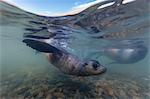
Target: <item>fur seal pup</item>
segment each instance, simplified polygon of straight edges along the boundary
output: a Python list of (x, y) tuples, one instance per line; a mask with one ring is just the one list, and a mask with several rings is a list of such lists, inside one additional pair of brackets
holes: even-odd
[(76, 56), (72, 54), (67, 52), (66, 50), (57, 48), (51, 45), (45, 41), (44, 40), (30, 39), (32, 38), (27, 38), (22, 41), (27, 44), (30, 47), (38, 51), (46, 53), (46, 55), (50, 63), (57, 67), (59, 70), (66, 74), (70, 75), (83, 76), (98, 75), (106, 72), (106, 67), (105, 67), (98, 62), (99, 61), (93, 60), (82, 60), (80, 59)]
[(133, 45), (127, 45), (123, 44), (122, 46), (118, 46), (120, 45), (118, 44), (111, 46), (105, 49), (105, 52), (104, 52), (107, 57), (113, 60), (115, 60), (116, 63), (125, 64), (131, 64), (141, 61), (143, 59), (144, 59), (148, 52), (148, 48), (145, 46), (143, 45), (145, 44)]
[(133, 39), (118, 41), (116, 43), (116, 41), (109, 45), (105, 46), (102, 47), (102, 49), (101, 47), (99, 51), (92, 53), (91, 57), (93, 55), (94, 55), (98, 57), (103, 55), (112, 60), (114, 61), (110, 63), (113, 64), (111, 63), (124, 64), (133, 64), (138, 62), (144, 59), (148, 53), (149, 49), (148, 48), (148, 44), (145, 43), (147, 42), (146, 39), (143, 40), (141, 39), (136, 38), (138, 39)]

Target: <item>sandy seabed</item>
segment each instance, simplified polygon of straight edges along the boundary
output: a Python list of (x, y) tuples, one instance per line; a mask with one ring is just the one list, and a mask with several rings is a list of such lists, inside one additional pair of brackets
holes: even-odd
[(46, 73), (23, 71), (25, 72), (15, 73), (17, 72), (11, 73), (6, 75), (6, 74), (2, 75), (0, 95), (1, 99), (148, 99), (150, 98), (149, 85), (148, 86), (149, 79), (147, 79), (147, 82), (137, 81), (133, 79), (129, 79), (121, 76), (118, 76), (118, 74), (108, 75), (106, 74), (98, 76), (82, 78), (75, 77), (64, 75), (60, 73), (57, 72), (59, 71), (51, 72), (44, 72)]

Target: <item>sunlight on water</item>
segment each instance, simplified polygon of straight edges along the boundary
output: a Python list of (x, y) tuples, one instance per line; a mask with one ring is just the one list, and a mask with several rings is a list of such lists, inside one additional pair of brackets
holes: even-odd
[[(111, 98), (120, 99), (150, 99), (149, 92), (150, 71), (149, 64), (150, 55), (149, 50), (149, 30), (150, 25), (148, 16), (149, 11), (146, 9), (147, 5), (145, 2), (150, 2), (147, 0), (143, 0), (142, 5), (140, 0), (135, 1), (135, 2), (120, 6), (117, 8), (109, 7), (102, 10), (98, 9), (94, 12), (90, 14), (86, 12), (94, 11), (94, 6), (81, 13), (74, 16), (58, 17), (47, 17), (35, 15), (31, 13), (26, 12), (8, 4), (4, 2), (0, 1), (0, 40), (1, 40), (0, 44), (1, 48), (0, 49), (1, 75), (0, 84), (1, 88), (0, 92), (0, 96), (3, 99), (21, 99), (25, 98), (30, 99), (51, 99), (55, 98), (68, 99), (87, 99), (107, 99)], [(102, 64), (107, 67), (107, 72), (101, 75), (87, 77), (83, 80), (73, 76), (66, 75), (50, 64), (44, 54), (36, 51), (27, 46), (22, 41), (25, 37), (29, 37), (39, 39), (52, 39), (51, 44), (66, 50), (71, 53), (78, 56), (81, 59), (89, 59), (98, 60)], [(136, 57), (131, 54), (132, 58), (129, 60), (124, 60), (128, 57), (127, 52), (124, 48), (129, 48), (128, 53), (131, 53), (133, 50), (136, 54)], [(131, 8), (139, 6), (139, 9)], [(112, 56), (113, 53), (117, 53), (117, 54)]]

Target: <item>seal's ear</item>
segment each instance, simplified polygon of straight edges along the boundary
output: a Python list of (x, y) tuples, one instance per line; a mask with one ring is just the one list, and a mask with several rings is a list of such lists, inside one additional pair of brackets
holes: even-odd
[(25, 39), (22, 41), (28, 45), (26, 46), (28, 46), (40, 52), (50, 53), (54, 53), (57, 54), (62, 55), (62, 51), (55, 47), (47, 43), (40, 40), (32, 39)]

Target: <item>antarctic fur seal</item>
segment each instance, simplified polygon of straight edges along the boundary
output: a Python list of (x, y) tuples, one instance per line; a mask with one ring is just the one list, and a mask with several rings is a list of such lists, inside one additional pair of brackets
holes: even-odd
[(22, 41), (27, 44), (30, 47), (38, 51), (45, 53), (50, 63), (57, 67), (59, 70), (66, 74), (71, 75), (79, 76), (83, 76), (98, 75), (106, 72), (106, 67), (105, 67), (98, 62), (99, 61), (93, 60), (84, 60), (78, 59), (80, 58), (70, 53), (63, 49), (59, 50), (61, 49), (55, 47), (48, 43), (43, 40), (39, 39), (41, 40), (35, 39), (27, 38)]

